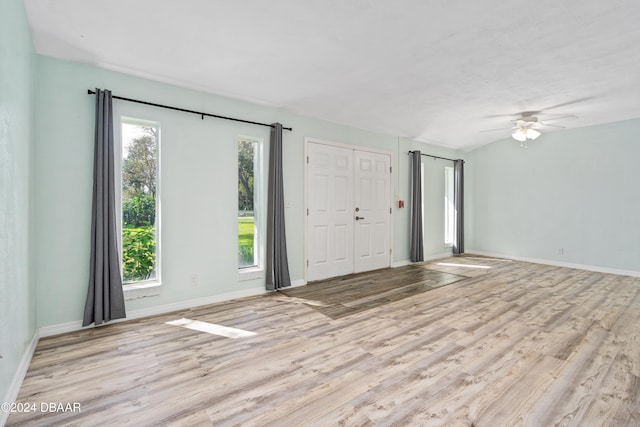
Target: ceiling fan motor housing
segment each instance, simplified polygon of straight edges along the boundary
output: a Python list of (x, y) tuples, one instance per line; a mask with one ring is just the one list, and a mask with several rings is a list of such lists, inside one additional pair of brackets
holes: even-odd
[(516, 127), (533, 127), (539, 123), (539, 122), (538, 118), (534, 116), (524, 115), (522, 117), (515, 120), (514, 121)]

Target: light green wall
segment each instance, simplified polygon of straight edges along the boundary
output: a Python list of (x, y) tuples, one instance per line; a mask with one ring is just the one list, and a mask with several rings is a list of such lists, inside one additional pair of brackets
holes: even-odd
[[(284, 132), (284, 183), (289, 263), (292, 280), (302, 280), (304, 270), (304, 136), (385, 150), (393, 155), (392, 163), (397, 167), (393, 193), (408, 202), (409, 183), (407, 150), (417, 148), (439, 155), (456, 156), (453, 151), (296, 115), (280, 110), (228, 99), (75, 63), (38, 56), (37, 135), (37, 249), (36, 266), (38, 289), (37, 313), (39, 326), (49, 326), (80, 320), (87, 288), (93, 154), (94, 97), (86, 94), (88, 88), (108, 88), (118, 95), (197, 110), (268, 123), (278, 121), (295, 130)], [(127, 302), (127, 310), (142, 309), (238, 291), (263, 287), (264, 279), (238, 282), (236, 241), (237, 171), (237, 136), (241, 134), (269, 140), (269, 128), (207, 118), (125, 102), (114, 101), (114, 114), (161, 122), (162, 295)], [(408, 209), (394, 209), (394, 261), (408, 260)], [(437, 162), (437, 166), (426, 168), (434, 177), (434, 210), (443, 211), (444, 162)], [(425, 255), (443, 253), (443, 221), (439, 220), (425, 246)], [(200, 285), (189, 286), (190, 274), (198, 274)]]
[[(35, 62), (29, 30), (22, 1), (10, 0), (0, 2), (0, 356), (0, 402), (5, 402), (14, 396), (8, 396), (21, 362), (28, 350), (36, 329), (34, 305), (35, 298), (34, 281), (31, 272), (31, 228), (30, 221), (33, 204), (33, 181), (34, 133), (33, 118), (34, 68)], [(3, 419), (6, 414), (0, 414), (0, 425)]]
[[(506, 255), (640, 272), (640, 185), (640, 168), (637, 163), (640, 158), (640, 119), (544, 134), (525, 150), (512, 140), (505, 140), (488, 145), (469, 154), (468, 159), (472, 167), (469, 181), (473, 183), (472, 200), (473, 235), (467, 249)], [(564, 255), (557, 254), (559, 248), (564, 248)]]

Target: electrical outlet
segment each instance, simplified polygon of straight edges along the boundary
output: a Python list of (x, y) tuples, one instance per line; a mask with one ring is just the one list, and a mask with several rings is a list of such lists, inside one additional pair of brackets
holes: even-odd
[(191, 274), (189, 279), (189, 283), (191, 286), (195, 286), (198, 285), (199, 281), (198, 280), (198, 275), (196, 274)]
[(558, 254), (560, 255), (564, 255), (564, 248), (559, 248), (558, 250)]

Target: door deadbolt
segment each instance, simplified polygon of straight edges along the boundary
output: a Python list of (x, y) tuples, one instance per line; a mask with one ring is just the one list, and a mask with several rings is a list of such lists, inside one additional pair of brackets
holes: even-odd
[(355, 212), (359, 212), (360, 208), (359, 210), (359, 207), (356, 207), (355, 210)]

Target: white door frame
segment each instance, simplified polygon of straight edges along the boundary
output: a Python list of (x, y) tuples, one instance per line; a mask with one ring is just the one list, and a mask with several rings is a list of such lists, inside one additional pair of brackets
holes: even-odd
[[(303, 160), (304, 168), (304, 180), (303, 184), (304, 202), (304, 208), (303, 212), (304, 220), (304, 255), (303, 262), (304, 266), (303, 270), (305, 283), (307, 283), (308, 275), (308, 211), (309, 207), (308, 200), (308, 148), (310, 143), (319, 144), (336, 147), (358, 150), (390, 156), (390, 164), (392, 168), (395, 160), (393, 152), (363, 146), (348, 144), (311, 137), (304, 137), (304, 156)], [(391, 169), (390, 178), (389, 196), (390, 208), (391, 206), (389, 233), (389, 265), (393, 266), (393, 243), (394, 245), (393, 232), (394, 226), (393, 191), (395, 182), (393, 169)]]

